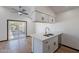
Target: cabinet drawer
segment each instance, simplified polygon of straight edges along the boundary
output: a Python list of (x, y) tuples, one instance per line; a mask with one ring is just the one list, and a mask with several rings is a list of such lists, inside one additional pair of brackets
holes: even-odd
[(49, 39), (43, 41), (44, 44), (48, 44), (49, 43)]

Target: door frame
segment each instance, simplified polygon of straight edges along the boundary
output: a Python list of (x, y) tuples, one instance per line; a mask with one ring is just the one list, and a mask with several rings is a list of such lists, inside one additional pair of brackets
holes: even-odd
[(9, 33), (8, 35), (9, 29), (8, 31), (9, 27), (8, 25), (10, 24), (8, 22), (11, 21), (22, 22), (26, 22), (26, 37), (27, 35), (27, 21), (16, 20), (12, 20), (8, 19), (7, 22), (7, 41), (9, 40)]

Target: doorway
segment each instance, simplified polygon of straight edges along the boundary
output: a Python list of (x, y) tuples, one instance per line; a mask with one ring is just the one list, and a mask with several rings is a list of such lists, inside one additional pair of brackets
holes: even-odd
[(26, 38), (27, 34), (27, 21), (14, 20), (7, 20), (7, 40), (13, 40), (18, 39), (22, 39)]

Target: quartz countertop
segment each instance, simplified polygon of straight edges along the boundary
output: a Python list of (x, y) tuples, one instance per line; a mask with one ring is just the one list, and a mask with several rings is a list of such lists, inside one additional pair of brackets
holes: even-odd
[(45, 40), (56, 36), (62, 34), (62, 32), (54, 32), (56, 33), (52, 33), (50, 34), (54, 34), (48, 37), (46, 35), (45, 37), (43, 33), (37, 33), (32, 35), (33, 38), (36, 38), (41, 40)]

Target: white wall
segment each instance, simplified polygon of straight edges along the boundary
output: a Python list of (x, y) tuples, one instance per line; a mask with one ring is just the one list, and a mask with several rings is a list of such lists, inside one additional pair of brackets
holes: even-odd
[(20, 20), (27, 21), (27, 33), (28, 35), (32, 33), (34, 33), (34, 23), (30, 20), (32, 19), (25, 17), (27, 16), (20, 16), (14, 13), (11, 13), (8, 9), (4, 7), (0, 7), (0, 41), (3, 40), (7, 40), (7, 19), (14, 20)]
[(78, 49), (79, 49), (79, 8), (77, 9), (76, 9), (62, 13), (62, 14), (57, 15), (57, 19), (56, 17), (57, 22), (58, 26), (57, 24), (58, 29), (59, 29), (64, 33), (63, 36), (62, 44), (64, 44), (71, 47)]

